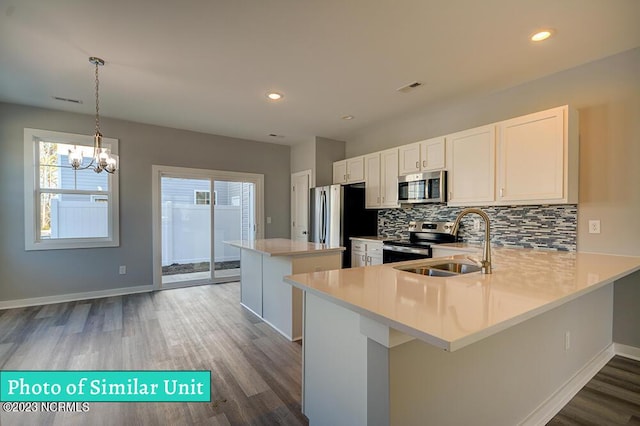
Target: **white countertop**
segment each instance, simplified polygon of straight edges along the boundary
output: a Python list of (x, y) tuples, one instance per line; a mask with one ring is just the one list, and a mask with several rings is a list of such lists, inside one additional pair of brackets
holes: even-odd
[(297, 241), (281, 238), (274, 238), (272, 239), (263, 239), (248, 241), (249, 240), (225, 241), (224, 243), (238, 248), (251, 250), (271, 256), (293, 256), (341, 252), (346, 249), (343, 247), (329, 247), (325, 244)]
[[(289, 283), (407, 334), (447, 350), (454, 351), (545, 312), (640, 269), (640, 257), (634, 257), (507, 248), (492, 248), (493, 274), (483, 275), (479, 272), (451, 277), (430, 277), (394, 269), (390, 264), (294, 275), (284, 278)], [(426, 260), (420, 260), (392, 264), (397, 265), (420, 264)], [(466, 253), (448, 258), (466, 258)]]

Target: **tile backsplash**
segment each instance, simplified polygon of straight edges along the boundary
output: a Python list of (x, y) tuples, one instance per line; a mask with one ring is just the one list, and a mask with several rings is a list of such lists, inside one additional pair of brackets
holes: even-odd
[[(491, 225), (491, 239), (492, 245), (526, 248), (552, 249), (562, 251), (576, 251), (577, 225), (577, 204), (567, 205), (502, 206), (480, 207), (489, 216)], [(410, 220), (425, 221), (454, 221), (458, 213), (464, 208), (458, 207), (449, 207), (445, 204), (424, 204), (410, 208), (386, 209), (378, 211), (378, 235), (385, 237), (408, 237), (407, 225)], [(473, 243), (482, 243), (484, 234), (484, 224), (481, 223), (479, 232), (474, 230), (474, 219), (482, 219), (477, 215), (471, 214), (464, 217), (458, 234), (461, 241)]]

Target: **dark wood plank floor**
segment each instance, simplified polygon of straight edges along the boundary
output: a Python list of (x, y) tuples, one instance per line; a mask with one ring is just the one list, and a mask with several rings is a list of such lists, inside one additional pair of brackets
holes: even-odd
[[(288, 341), (240, 306), (238, 282), (165, 291), (0, 311), (0, 369), (54, 370), (107, 369), (203, 369), (212, 371), (212, 403), (92, 403), (88, 413), (0, 413), (0, 425), (230, 425), (307, 425), (307, 420), (301, 413), (301, 345)], [(616, 356), (547, 424), (552, 425), (640, 425), (640, 362)]]
[(202, 369), (212, 371), (212, 403), (91, 403), (89, 413), (0, 413), (0, 425), (189, 425), (193, 424), (234, 425), (307, 425), (307, 420), (301, 413), (301, 348), (299, 344), (289, 342), (239, 305), (239, 283), (229, 283), (58, 304), (0, 311), (0, 369), (54, 370), (135, 369), (187, 370)]
[(598, 373), (548, 424), (552, 426), (571, 425), (597, 426), (612, 425), (633, 425), (640, 426), (640, 361), (616, 356), (605, 365)]

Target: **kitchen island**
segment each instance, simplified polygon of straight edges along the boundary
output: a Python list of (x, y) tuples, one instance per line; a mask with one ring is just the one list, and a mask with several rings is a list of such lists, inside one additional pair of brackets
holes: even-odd
[[(394, 266), (424, 263), (416, 261), (288, 276), (284, 280), (304, 291), (305, 302), (303, 408), (311, 424), (484, 425), (544, 424), (581, 386), (613, 356), (612, 328), (613, 316), (613, 282), (640, 269), (640, 258), (591, 254), (503, 248), (493, 250), (493, 274), (483, 275), (478, 272), (450, 277), (431, 277), (398, 270)], [(449, 259), (467, 257), (463, 254)]]
[(302, 291), (283, 282), (283, 277), (290, 274), (337, 269), (341, 267), (342, 252), (345, 247), (328, 247), (323, 244), (311, 243), (279, 238), (271, 239), (232, 241), (224, 242), (241, 250), (241, 304), (258, 316), (290, 340), (299, 340), (302, 336)]

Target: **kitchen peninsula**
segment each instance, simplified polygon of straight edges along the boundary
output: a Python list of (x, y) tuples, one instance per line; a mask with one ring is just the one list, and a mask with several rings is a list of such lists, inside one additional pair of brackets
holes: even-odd
[[(311, 424), (452, 425), (470, 424), (491, 425), (543, 424), (564, 396), (578, 389), (612, 357), (613, 282), (640, 269), (640, 258), (579, 253), (497, 248), (493, 254), (493, 274), (485, 275), (478, 272), (450, 277), (430, 277), (399, 270), (392, 266), (418, 264), (422, 261), (293, 275), (284, 280), (305, 292), (303, 409)], [(465, 258), (465, 254), (449, 258)]]
[(302, 291), (283, 282), (283, 277), (290, 274), (337, 269), (341, 267), (343, 247), (331, 247), (321, 244), (278, 238), (270, 239), (231, 241), (225, 243), (241, 249), (241, 304), (258, 316), (290, 340), (299, 340), (302, 336)]

